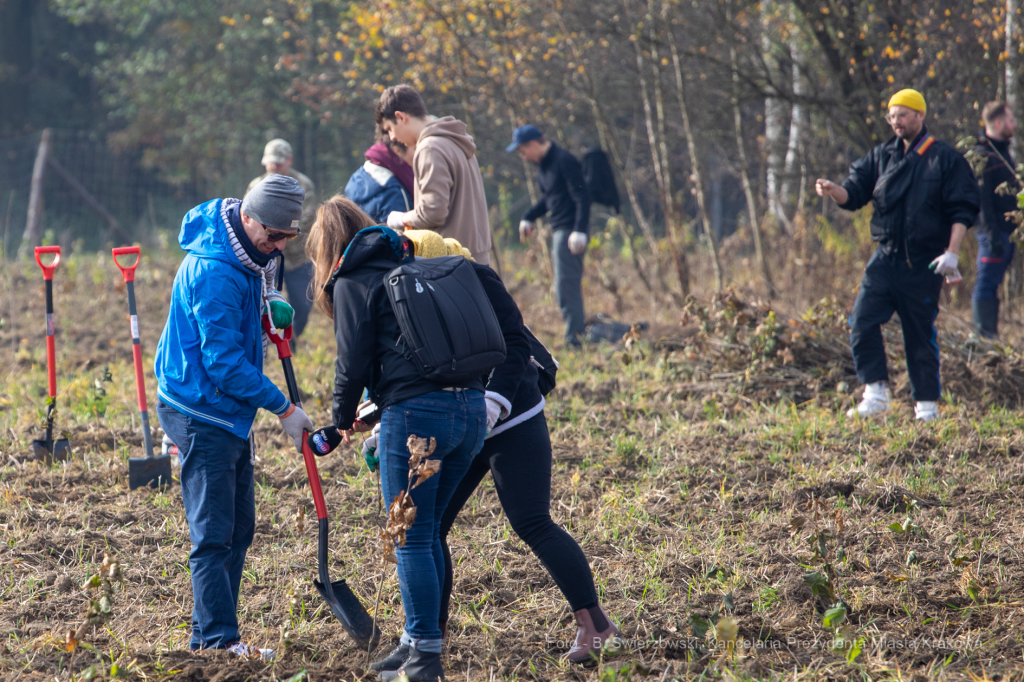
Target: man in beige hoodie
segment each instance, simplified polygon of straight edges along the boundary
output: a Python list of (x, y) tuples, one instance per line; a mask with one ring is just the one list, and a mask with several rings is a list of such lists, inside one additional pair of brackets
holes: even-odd
[(430, 117), (420, 94), (408, 84), (386, 88), (377, 103), (375, 115), (377, 124), (393, 140), (415, 149), (413, 160), (415, 176), (415, 209), (407, 212), (394, 211), (389, 215), (387, 224), (394, 229), (429, 229), (457, 240), (470, 251), (477, 263), (488, 264), (491, 239), (486, 199), (474, 141), (465, 124), (450, 116), (437, 119)]

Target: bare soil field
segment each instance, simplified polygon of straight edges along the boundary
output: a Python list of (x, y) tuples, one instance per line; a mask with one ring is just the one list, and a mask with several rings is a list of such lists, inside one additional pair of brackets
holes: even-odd
[[(468, 504), (452, 534), (456, 571), (452, 625), (444, 654), (450, 679), (485, 680), (769, 679), (1024, 680), (1024, 510), (1019, 492), (1024, 481), (1024, 360), (1010, 347), (967, 343), (967, 324), (950, 312), (940, 315), (944, 394), (940, 421), (915, 423), (896, 322), (885, 327), (897, 407), (884, 419), (861, 421), (843, 416), (859, 395), (843, 327), (850, 299), (821, 299), (805, 312), (770, 305), (741, 290), (697, 296), (676, 306), (625, 284), (613, 290), (598, 280), (631, 281), (628, 263), (590, 260), (586, 290), (589, 311), (650, 325), (617, 344), (592, 345), (579, 352), (558, 351), (560, 320), (538, 251), (508, 253), (504, 276), (532, 328), (555, 347), (563, 369), (546, 408), (555, 452), (552, 515), (580, 541), (591, 563), (603, 601), (628, 638), (623, 650), (583, 669), (558, 662), (576, 632), (569, 607), (546, 572), (505, 521), (489, 478)], [(189, 539), (179, 488), (128, 491), (127, 458), (142, 455), (124, 288), (108, 254), (79, 253), (62, 262), (55, 281), (59, 381), (58, 430), (70, 438), (75, 457), (51, 468), (31, 459), (31, 439), (39, 437), (46, 391), (42, 278), (35, 264), (6, 264), (0, 282), (0, 367), (0, 678), (7, 680), (123, 679), (199, 681), (375, 679), (311, 585), (316, 573), (316, 523), (304, 467), (271, 414), (258, 420), (257, 528), (242, 584), (239, 611), (245, 641), (279, 652), (271, 663), (187, 650), (192, 604), (188, 567)], [(353, 445), (319, 459), (331, 525), (331, 577), (347, 579), (390, 639), (400, 633), (403, 616), (395, 571), (383, 563), (376, 539), (382, 519), (376, 484)], [(328, 320), (315, 311), (294, 362), (307, 407), (318, 426), (329, 423), (335, 345)], [(152, 356), (163, 325), (177, 261), (171, 253), (144, 256), (136, 286), (152, 413), (156, 403)], [(114, 585), (110, 620), (86, 632), (74, 652), (65, 647), (66, 633), (80, 626), (90, 603), (83, 584), (98, 571), (105, 554), (122, 563), (123, 580)], [(266, 370), (283, 386), (279, 365), (271, 355)]]

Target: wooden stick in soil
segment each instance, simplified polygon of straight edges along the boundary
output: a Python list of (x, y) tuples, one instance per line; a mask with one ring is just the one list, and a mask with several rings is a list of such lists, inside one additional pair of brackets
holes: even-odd
[[(12, 364), (17, 354), (17, 339), (13, 287), (14, 285), (12, 268), (5, 267), (7, 274), (7, 285), (10, 310), (11, 338)], [(9, 198), (6, 215), (3, 247), (4, 251), (4, 260), (8, 261), (8, 254), (9, 234), (13, 201), (16, 191), (12, 189), (10, 193)]]
[[(381, 593), (386, 576), (387, 565), (385, 561), (384, 569), (381, 574), (375, 601), (374, 612), (372, 620), (373, 624), (373, 629), (377, 630), (377, 618)], [(372, 641), (367, 650), (364, 667), (368, 667), (370, 663), (372, 651)]]
[[(385, 560), (384, 570), (381, 575), (376, 597), (373, 616), (372, 619), (373, 627), (371, 631), (377, 630), (377, 619), (380, 597), (384, 581), (386, 576), (387, 563)], [(380, 464), (378, 461), (378, 474), (377, 478), (378, 498), (378, 516), (383, 510), (383, 502)], [(372, 651), (372, 642), (368, 646), (364, 667), (369, 667)]]

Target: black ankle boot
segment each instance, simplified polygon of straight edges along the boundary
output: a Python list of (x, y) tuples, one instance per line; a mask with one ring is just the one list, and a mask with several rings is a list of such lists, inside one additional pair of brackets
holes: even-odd
[(384, 658), (370, 664), (370, 669), (377, 672), (390, 671), (396, 671), (410, 658), (411, 646), (400, 643), (397, 647)]
[(400, 669), (392, 671), (382, 671), (379, 677), (386, 682), (390, 682), (397, 679), (404, 673), (410, 682), (437, 682), (444, 679), (441, 657), (441, 653), (425, 652), (413, 648), (408, 659)]
[(979, 335), (985, 338), (994, 339), (998, 338), (999, 299), (985, 299), (983, 300), (972, 300), (972, 311), (975, 325)]

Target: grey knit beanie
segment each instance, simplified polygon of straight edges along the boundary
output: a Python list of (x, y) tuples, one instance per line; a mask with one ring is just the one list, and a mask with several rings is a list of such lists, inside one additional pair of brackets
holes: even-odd
[(265, 226), (276, 230), (287, 231), (299, 230), (305, 191), (293, 177), (277, 174), (271, 174), (258, 183), (245, 197), (241, 206), (241, 212)]

